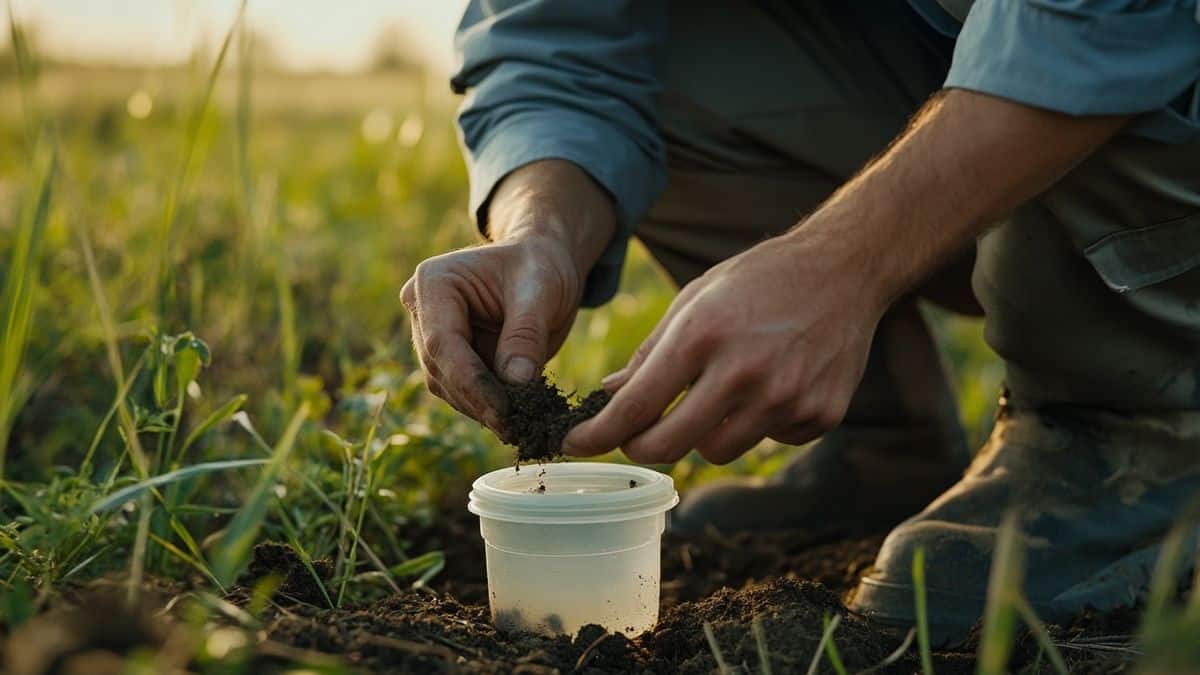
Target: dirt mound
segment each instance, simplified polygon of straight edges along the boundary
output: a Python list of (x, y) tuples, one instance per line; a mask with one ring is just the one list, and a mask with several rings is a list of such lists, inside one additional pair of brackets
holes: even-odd
[(830, 539), (800, 530), (763, 533), (741, 533), (734, 536), (710, 535), (684, 535), (668, 532), (664, 541), (662, 565), (662, 597), (664, 607), (706, 597), (724, 587), (741, 588), (753, 583), (777, 577), (812, 580), (839, 594), (844, 594), (855, 586), (859, 578), (872, 564), (884, 535), (878, 535), (855, 539)]
[(517, 449), (517, 461), (543, 461), (560, 457), (562, 441), (571, 428), (597, 414), (612, 397), (603, 390), (593, 391), (577, 402), (565, 395), (543, 375), (521, 385), (505, 384), (510, 409), (503, 422), (511, 442)]
[(290, 546), (275, 542), (264, 542), (254, 546), (252, 559), (242, 583), (248, 586), (246, 582), (275, 575), (281, 581), (276, 593), (292, 600), (317, 605), (325, 605), (327, 601), (326, 596), (313, 572), (320, 578), (320, 584), (327, 586), (333, 575), (333, 564), (327, 560), (312, 560), (312, 572), (306, 567)]
[[(645, 643), (655, 656), (654, 666), (663, 672), (710, 673), (718, 666), (704, 633), (704, 625), (709, 623), (718, 648), (729, 666), (744, 664), (749, 672), (761, 671), (759, 647), (752, 630), (754, 619), (761, 621), (764, 635), (763, 643), (774, 672), (794, 672), (806, 670), (814, 655), (819, 652), (825, 621), (840, 617), (832, 639), (844, 665), (853, 672), (879, 665), (900, 643), (900, 639), (846, 612), (837, 595), (817, 583), (777, 577), (768, 582), (738, 590), (724, 589), (701, 601), (683, 603), (667, 611), (653, 632), (645, 636)], [(896, 671), (912, 670), (912, 663), (902, 663)]]

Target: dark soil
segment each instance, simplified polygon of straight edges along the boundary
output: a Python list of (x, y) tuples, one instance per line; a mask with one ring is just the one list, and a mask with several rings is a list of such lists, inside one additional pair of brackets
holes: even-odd
[[(248, 586), (258, 579), (274, 575), (280, 580), (276, 593), (294, 602), (321, 605), (326, 603), (325, 596), (313, 575), (289, 546), (281, 543), (267, 542), (257, 545), (242, 584)], [(333, 566), (328, 560), (317, 560), (312, 562), (314, 572), (325, 581), (333, 576)]]
[[(255, 581), (270, 575), (281, 583), (254, 636), (246, 672), (279, 672), (297, 661), (318, 667), (341, 662), (364, 672), (561, 673), (715, 673), (717, 665), (703, 628), (706, 622), (728, 667), (759, 673), (759, 649), (752, 627), (758, 619), (774, 673), (806, 672), (817, 649), (826, 620), (840, 617), (834, 637), (837, 651), (849, 673), (878, 665), (901, 644), (901, 637), (847, 613), (840, 599), (870, 566), (882, 537), (832, 540), (795, 532), (730, 537), (669, 535), (664, 539), (662, 612), (656, 629), (632, 639), (590, 625), (572, 637), (498, 633), (488, 612), (482, 547), (474, 517), (443, 518), (436, 528), (404, 532), (418, 550), (443, 549), (447, 565), (430, 589), (405, 591), (358, 607), (330, 611), (310, 573), (285, 545), (261, 544), (241, 586), (225, 599), (243, 606)], [(140, 648), (171, 652), (173, 643), (182, 588), (147, 592), (147, 610), (123, 610), (110, 585), (69, 598), (68, 603), (33, 620), (7, 641), (8, 673), (120, 672), (122, 656)], [(1136, 631), (1137, 612), (1123, 609), (1112, 613), (1083, 613), (1067, 626), (1049, 628), (1057, 641), (1082, 645), (1101, 636), (1128, 636)], [(1130, 668), (1123, 655), (1086, 649), (1064, 649), (1073, 673), (1121, 672)], [(976, 643), (934, 655), (937, 673), (974, 673)], [(1036, 661), (1037, 645), (1027, 636), (1019, 641), (1009, 667), (1015, 672)], [(915, 645), (878, 672), (919, 673)], [(834, 672), (827, 656), (822, 656), (818, 673)], [(329, 565), (317, 560), (313, 568), (327, 578)]]
[(576, 403), (543, 375), (527, 383), (517, 385), (505, 384), (509, 405), (509, 411), (503, 422), (511, 444), (517, 447), (517, 462), (528, 461), (545, 461), (562, 456), (562, 440), (573, 427), (599, 413), (612, 397), (603, 389), (592, 392)]

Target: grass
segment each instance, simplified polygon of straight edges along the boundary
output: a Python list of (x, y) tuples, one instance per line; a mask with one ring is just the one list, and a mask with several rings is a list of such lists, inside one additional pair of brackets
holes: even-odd
[[(409, 75), (303, 76), (259, 71), (250, 58), (252, 36), (237, 23), (229, 27), (218, 51), (180, 67), (146, 70), (40, 64), (18, 21), (10, 21), (14, 69), (0, 74), (0, 100), (21, 102), (0, 110), (0, 618), (10, 628), (19, 625), (72, 585), (114, 573), (126, 575), (133, 595), (147, 578), (192, 579), (218, 593), (236, 580), (254, 543), (268, 539), (288, 542), (333, 608), (431, 581), (447, 564), (442, 551), (419, 549), (396, 532), (430, 521), (445, 496), (458, 493), (474, 476), (507, 460), (492, 436), (423, 392), (396, 293), (419, 260), (475, 240), (465, 205), (466, 184), (443, 83)], [(567, 389), (586, 389), (625, 362), (670, 302), (672, 290), (636, 245), (618, 297), (605, 308), (585, 311), (552, 368)], [(1001, 373), (982, 342), (979, 324), (934, 313), (934, 326), (951, 362), (970, 436), (977, 442), (987, 434)], [(994, 590), (981, 657), (989, 672), (1003, 672), (1018, 619), (1039, 626), (1021, 597)], [(1182, 609), (1162, 600), (1140, 641), (1149, 648), (1200, 634), (1200, 598)], [(766, 473), (785, 458), (768, 445), (725, 469), (688, 458), (672, 470), (683, 487), (729, 471)], [(220, 614), (251, 631), (254, 614), (202, 593), (196, 601), (197, 626)], [(1015, 535), (1007, 535), (993, 586), (1019, 578), (1020, 552)], [(834, 619), (828, 622), (813, 667), (824, 658), (839, 671)], [(752, 626), (763, 672), (770, 673), (770, 653), (760, 624)], [(334, 560), (333, 582), (322, 583), (312, 561)], [(205, 653), (236, 654), (230, 632)], [(917, 633), (925, 672), (929, 671), (927, 630)], [(1042, 631), (1046, 659), (1056, 667), (1061, 658)], [(313, 656), (276, 644), (280, 654), (301, 661)], [(130, 102), (152, 100), (148, 112)], [(218, 673), (222, 659), (205, 657)]]

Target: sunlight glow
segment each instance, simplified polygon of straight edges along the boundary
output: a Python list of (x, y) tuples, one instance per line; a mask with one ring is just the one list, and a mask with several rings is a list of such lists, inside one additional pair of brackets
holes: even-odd
[[(441, 74), (448, 73), (453, 64), (452, 34), (465, 5), (465, 0), (359, 0), (336, 4), (325, 0), (249, 0), (247, 13), (249, 25), (266, 39), (283, 66), (303, 70), (351, 71), (368, 66), (377, 36), (393, 25), (412, 42), (405, 49)], [(173, 63), (185, 60), (197, 44), (215, 45), (236, 13), (239, 0), (10, 0), (15, 15), (32, 28), (39, 47), (55, 57), (76, 60), (147, 64)]]

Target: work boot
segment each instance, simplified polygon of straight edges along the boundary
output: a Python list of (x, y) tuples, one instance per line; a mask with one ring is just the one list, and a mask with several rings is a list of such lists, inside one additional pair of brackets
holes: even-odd
[(1088, 606), (1102, 611), (1135, 604), (1146, 592), (1163, 537), (1193, 498), (1200, 494), (1200, 412), (1185, 411), (1161, 414), (1126, 414), (1073, 406), (1020, 406), (1003, 400), (994, 432), (961, 481), (919, 514), (897, 527), (885, 540), (872, 571), (857, 587), (850, 607), (874, 620), (899, 626), (915, 624), (912, 562), (915, 551), (924, 548), (926, 588), (931, 631), (939, 643), (958, 642), (981, 617), (999, 526), (1007, 513), (1015, 511), (1026, 559), (1024, 594), (1043, 620), (1064, 621)]
[(744, 478), (716, 481), (689, 492), (672, 515), (672, 530), (699, 533), (711, 528), (724, 533), (781, 529), (803, 529), (818, 533), (855, 534), (884, 531), (912, 515), (957, 481), (970, 460), (949, 383), (931, 336), (914, 300), (905, 300), (891, 309), (879, 323), (863, 379), (840, 426), (811, 446), (802, 449), (782, 470), (767, 478)]

